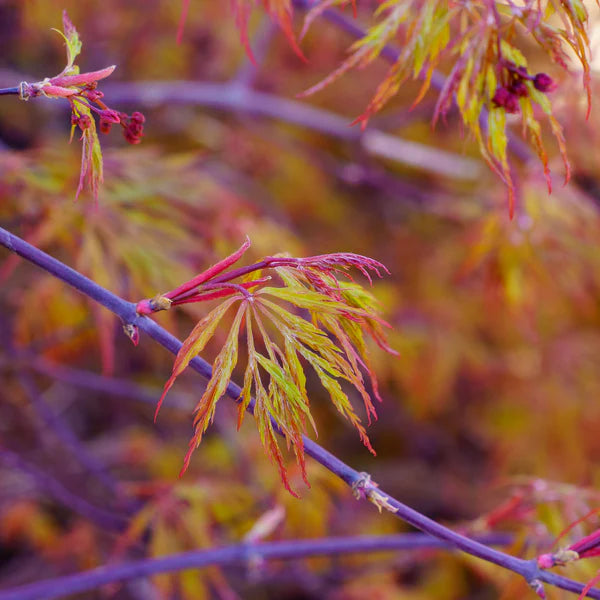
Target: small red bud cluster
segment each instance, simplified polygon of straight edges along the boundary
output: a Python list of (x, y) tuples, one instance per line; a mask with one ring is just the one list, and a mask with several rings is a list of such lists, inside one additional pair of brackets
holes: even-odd
[(508, 82), (498, 87), (491, 101), (495, 107), (503, 107), (506, 113), (514, 114), (519, 112), (519, 98), (529, 96), (529, 91), (526, 81), (531, 81), (536, 89), (542, 93), (546, 93), (554, 91), (557, 85), (552, 78), (545, 73), (539, 73), (535, 75), (530, 75), (524, 66), (517, 67), (512, 63), (505, 63), (504, 66), (508, 72)]
[(137, 144), (141, 142), (141, 138), (143, 135), (143, 125), (145, 122), (145, 118), (143, 114), (137, 111), (128, 116), (124, 113), (121, 113), (121, 124), (124, 128), (124, 136), (127, 142), (131, 144)]
[(91, 125), (92, 120), (90, 116), (86, 114), (78, 115), (72, 113), (71, 117), (71, 121), (72, 125), (77, 126), (83, 131), (87, 130)]
[(539, 73), (534, 76), (534, 85), (536, 89), (544, 93), (552, 92), (557, 88), (557, 84), (551, 77), (544, 73)]
[(126, 141), (132, 144), (139, 144), (143, 135), (143, 125), (145, 121), (144, 115), (137, 111), (129, 115), (123, 112), (118, 113), (115, 111), (109, 110), (101, 112), (99, 126), (101, 133), (109, 133), (113, 124), (120, 123), (123, 128), (123, 133)]
[(105, 134), (110, 133), (113, 124), (120, 124), (123, 128), (124, 137), (130, 144), (139, 144), (143, 135), (143, 126), (145, 119), (143, 114), (136, 111), (131, 115), (111, 109), (102, 100), (105, 94), (97, 89), (97, 80), (85, 84), (79, 91), (68, 98), (72, 107), (71, 123), (77, 126), (84, 132), (91, 127), (91, 115), (81, 111), (80, 106), (83, 105), (98, 115), (99, 119), (98, 129)]

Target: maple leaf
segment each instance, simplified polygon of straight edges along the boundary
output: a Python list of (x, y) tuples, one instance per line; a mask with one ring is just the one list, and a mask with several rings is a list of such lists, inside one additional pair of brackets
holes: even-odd
[[(284, 485), (293, 494), (276, 434), (278, 430), (293, 450), (306, 483), (303, 436), (309, 426), (316, 432), (316, 426), (310, 411), (305, 370), (307, 365), (314, 371), (334, 406), (357, 430), (364, 445), (375, 455), (365, 429), (344, 388), (344, 384), (354, 387), (362, 397), (368, 421), (376, 417), (376, 411), (364, 379), (364, 371), (369, 374), (373, 396), (380, 400), (377, 383), (370, 361), (366, 337), (370, 337), (386, 351), (396, 354), (387, 344), (383, 328), (388, 325), (377, 315), (375, 298), (351, 278), (349, 270), (354, 267), (371, 281), (371, 272), (380, 277), (388, 269), (375, 260), (352, 253), (341, 253), (301, 258), (285, 256), (269, 256), (252, 265), (229, 270), (248, 249), (251, 242), (247, 240), (236, 252), (170, 292), (137, 303), (137, 314), (147, 315), (185, 303), (226, 298), (195, 326), (178, 353), (172, 371), (157, 406), (157, 414), (168, 391), (193, 358), (203, 351), (230, 309), (236, 306), (225, 343), (214, 361), (212, 376), (195, 409), (194, 431), (181, 473), (187, 469), (193, 453), (213, 419), (217, 403), (224, 394), (239, 360), (239, 338), (243, 330), (246, 340), (243, 385), (238, 400), (238, 428), (242, 424), (247, 408), (252, 409), (262, 443), (270, 457), (277, 465)], [(341, 273), (347, 280), (337, 279)], [(265, 276), (267, 270), (274, 275)]]
[(99, 116), (100, 130), (106, 134), (113, 124), (121, 124), (124, 130), (125, 139), (132, 144), (140, 143), (143, 132), (144, 115), (136, 111), (131, 116), (111, 109), (102, 101), (103, 93), (97, 90), (98, 82), (111, 75), (116, 67), (113, 65), (97, 71), (81, 73), (74, 61), (81, 52), (82, 44), (78, 32), (68, 17), (67, 12), (63, 10), (63, 32), (56, 30), (65, 40), (67, 63), (62, 72), (57, 76), (33, 83), (21, 82), (19, 96), (23, 100), (41, 96), (46, 98), (65, 99), (69, 102), (71, 109), (71, 140), (77, 127), (81, 132), (82, 150), (80, 177), (76, 193), (76, 199), (87, 184), (94, 198), (98, 199), (99, 187), (103, 180), (103, 159), (94, 116)]
[[(454, 61), (440, 92), (433, 118), (433, 124), (446, 113), (455, 98), (463, 123), (473, 135), (485, 160), (507, 185), (510, 217), (514, 211), (514, 187), (507, 156), (507, 114), (521, 114), (522, 135), (528, 139), (542, 163), (549, 191), (551, 186), (547, 155), (542, 140), (542, 127), (534, 109), (538, 107), (547, 119), (560, 151), (564, 164), (566, 182), (571, 176), (561, 126), (553, 115), (550, 101), (546, 94), (557, 88), (554, 82), (546, 73), (529, 74), (527, 60), (517, 47), (518, 36), (523, 32), (537, 42), (552, 61), (566, 70), (569, 64), (566, 49), (572, 50), (583, 68), (583, 84), (588, 96), (588, 115), (590, 103), (590, 48), (586, 28), (588, 17), (586, 9), (581, 0), (565, 2), (554, 0), (521, 4), (477, 1), (448, 3), (441, 0), (387, 0), (381, 4), (375, 13), (376, 23), (369, 28), (364, 36), (351, 46), (348, 58), (327, 77), (300, 95), (305, 96), (315, 93), (355, 67), (362, 68), (377, 59), (388, 43), (401, 42), (398, 54), (365, 110), (355, 121), (364, 127), (370, 118), (393, 98), (407, 79), (421, 79), (423, 83), (412, 106), (421, 101), (429, 89), (435, 72), (443, 61)], [(307, 17), (309, 23), (323, 6), (319, 5)], [(555, 24), (558, 19), (562, 27)]]

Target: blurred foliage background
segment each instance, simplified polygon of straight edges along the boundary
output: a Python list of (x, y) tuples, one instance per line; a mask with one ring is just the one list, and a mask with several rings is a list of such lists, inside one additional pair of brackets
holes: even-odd
[[(538, 165), (524, 145), (511, 155), (517, 183), (517, 215), (509, 221), (504, 185), (486, 167), (453, 112), (434, 130), (430, 125), (435, 94), (410, 111), (419, 84), (408, 84), (363, 133), (348, 124), (363, 110), (386, 67), (383, 63), (347, 75), (309, 100), (295, 98), (341, 63), (353, 38), (330, 21), (317, 20), (301, 45), (309, 62), (303, 63), (260, 10), (250, 20), (250, 38), (257, 57), (256, 68), (246, 58), (227, 3), (192, 0), (181, 46), (175, 43), (181, 3), (158, 0), (0, 1), (0, 88), (55, 75), (63, 68), (65, 51), (56, 33), (65, 7), (85, 43), (79, 64), (88, 71), (117, 63), (117, 71), (101, 88), (112, 107), (146, 114), (145, 136), (140, 147), (129, 147), (116, 132), (104, 137), (105, 181), (97, 206), (86, 194), (74, 201), (81, 152), (76, 140), (69, 144), (69, 107), (58, 101), (2, 99), (0, 114), (0, 224), (132, 302), (171, 289), (234, 250), (248, 234), (253, 243), (248, 260), (280, 252), (301, 256), (346, 250), (374, 257), (388, 266), (392, 276), (373, 284), (400, 358), (373, 353), (384, 401), (368, 433), (379, 456), (370, 456), (351, 427), (332, 411), (318, 384), (311, 398), (322, 445), (359, 470), (366, 470), (390, 493), (429, 516), (467, 532), (495, 529), (516, 532), (514, 553), (535, 557), (566, 525), (598, 505), (600, 429), (600, 190), (597, 110), (586, 123), (583, 95), (575, 78), (563, 77), (552, 99), (565, 130), (575, 175), (569, 186), (560, 186), (560, 159), (555, 160), (555, 190), (549, 196)], [(134, 348), (113, 316), (33, 267), (0, 250), (0, 442), (0, 586), (4, 587), (115, 561), (241, 541), (263, 513), (281, 506), (283, 516), (265, 539), (405, 531), (410, 528), (354, 499), (346, 487), (318, 465), (309, 464), (310, 489), (303, 486), (290, 456), (290, 470), (303, 499), (291, 498), (263, 453), (250, 420), (236, 433), (235, 407), (220, 403), (215, 423), (182, 480), (176, 479), (191, 431), (191, 411), (204, 383), (194, 373), (181, 376), (154, 425), (154, 404), (171, 369), (172, 357), (145, 338)], [(250, 565), (245, 568), (183, 572), (108, 590), (117, 598), (474, 599), (520, 597), (528, 592), (517, 577), (454, 553), (403, 553)], [(184, 338), (207, 307), (195, 306), (155, 317), (172, 332)], [(56, 486), (127, 520), (113, 528), (102, 513), (81, 511)], [(568, 574), (584, 579), (594, 573), (594, 564), (571, 567)], [(79, 447), (66, 445), (61, 426), (72, 432)], [(364, 2), (358, 17), (367, 20), (372, 3)], [(222, 337), (204, 355), (210, 362)]]

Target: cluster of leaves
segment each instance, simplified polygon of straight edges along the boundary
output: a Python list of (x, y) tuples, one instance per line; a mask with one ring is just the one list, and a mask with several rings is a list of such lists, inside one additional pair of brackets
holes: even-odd
[[(305, 94), (315, 93), (354, 67), (363, 67), (377, 59), (386, 43), (397, 41), (401, 49), (364, 113), (356, 120), (364, 124), (393, 97), (408, 78), (420, 78), (424, 81), (412, 106), (420, 102), (430, 87), (435, 71), (447, 61), (454, 62), (439, 95), (433, 123), (446, 114), (455, 98), (464, 123), (474, 136), (486, 161), (504, 179), (509, 191), (509, 212), (512, 217), (514, 209), (514, 188), (507, 156), (507, 114), (520, 112), (523, 134), (529, 138), (543, 164), (549, 188), (551, 188), (547, 157), (542, 140), (541, 125), (535, 110), (536, 105), (548, 119), (561, 151), (568, 181), (570, 171), (561, 126), (553, 115), (551, 104), (545, 93), (555, 88), (547, 74), (529, 75), (526, 56), (518, 49), (519, 29), (523, 30), (540, 45), (552, 61), (567, 69), (568, 56), (565, 48), (573, 49), (584, 69), (584, 85), (589, 95), (589, 41), (586, 33), (587, 11), (581, 0), (562, 2), (551, 0), (544, 3), (529, 1), (521, 5), (492, 1), (446, 3), (436, 0), (390, 1), (381, 4), (376, 14), (379, 22), (370, 28), (366, 36), (352, 45), (350, 57), (323, 81), (309, 89)], [(562, 28), (552, 24), (555, 18), (561, 19)]]
[[(436, 69), (450, 67), (443, 85), (439, 84), (439, 96), (432, 122), (444, 118), (455, 99), (464, 124), (473, 135), (485, 160), (505, 183), (508, 189), (510, 216), (514, 213), (514, 185), (507, 154), (507, 114), (520, 113), (523, 137), (528, 138), (542, 162), (549, 190), (551, 183), (539, 112), (547, 118), (560, 149), (565, 168), (565, 179), (569, 180), (570, 170), (561, 126), (555, 117), (547, 93), (556, 88), (553, 80), (545, 73), (529, 74), (527, 58), (518, 47), (525, 35), (536, 42), (550, 60), (567, 70), (570, 50), (578, 58), (583, 70), (583, 83), (590, 100), (589, 40), (586, 31), (588, 15), (582, 0), (547, 0), (543, 2), (528, 0), (521, 4), (488, 0), (449, 3), (438, 0), (389, 0), (380, 4), (375, 13), (376, 22), (350, 49), (350, 56), (326, 78), (304, 92), (304, 96), (317, 92), (353, 68), (365, 67), (379, 57), (387, 43), (396, 43), (400, 49), (395, 60), (375, 92), (365, 111), (356, 121), (363, 125), (398, 93), (403, 83), (412, 78), (424, 81), (412, 106), (421, 101), (431, 86), (433, 77), (440, 77)], [(296, 50), (298, 45), (289, 25), (290, 0), (264, 2), (267, 10), (279, 23)], [(308, 27), (327, 7), (350, 4), (349, 0), (321, 0), (310, 5), (302, 35)], [(247, 9), (251, 2), (234, 2), (236, 21), (240, 27), (244, 44), (250, 53), (247, 36)]]
[[(350, 278), (349, 269), (356, 268), (371, 281), (370, 271), (380, 277), (387, 269), (375, 260), (349, 252), (301, 258), (282, 256), (268, 257), (253, 265), (226, 272), (250, 246), (248, 239), (238, 251), (174, 290), (137, 304), (137, 314), (146, 315), (178, 305), (227, 297), (200, 321), (185, 341), (176, 358), (172, 372), (157, 406), (157, 413), (168, 390), (194, 357), (202, 352), (230, 308), (237, 307), (224, 345), (214, 361), (213, 374), (195, 410), (195, 429), (182, 471), (187, 469), (191, 456), (214, 418), (217, 401), (225, 394), (238, 359), (240, 335), (246, 334), (247, 358), (238, 410), (238, 429), (247, 409), (251, 408), (257, 422), (261, 440), (270, 457), (277, 465), (286, 488), (293, 493), (276, 436), (277, 428), (293, 449), (306, 484), (303, 436), (309, 423), (316, 432), (316, 426), (310, 411), (303, 363), (311, 366), (336, 409), (352, 423), (364, 444), (374, 454), (367, 433), (340, 382), (351, 384), (362, 396), (369, 422), (376, 412), (363, 378), (363, 368), (369, 373), (373, 394), (379, 400), (377, 381), (370, 364), (365, 334), (374, 339), (381, 348), (395, 354), (386, 342), (383, 330), (385, 323), (376, 313), (376, 299)], [(278, 287), (269, 284), (272, 277), (263, 275), (266, 271), (273, 272), (282, 284)], [(338, 281), (338, 274), (346, 275), (350, 281)], [(302, 315), (288, 309), (289, 305), (306, 313)]]
[(79, 67), (74, 62), (81, 51), (82, 45), (78, 32), (64, 10), (63, 15), (63, 32), (56, 30), (65, 39), (67, 63), (60, 75), (34, 83), (22, 82), (20, 86), (20, 97), (24, 100), (40, 96), (51, 98), (68, 100), (71, 110), (71, 140), (77, 127), (81, 132), (82, 154), (80, 178), (76, 193), (77, 198), (87, 183), (96, 201), (103, 176), (103, 163), (101, 146), (98, 137), (94, 115), (98, 115), (100, 132), (108, 133), (114, 123), (122, 126), (125, 139), (132, 144), (137, 144), (141, 141), (145, 119), (142, 113), (136, 111), (131, 116), (108, 107), (102, 99), (104, 95), (97, 87), (99, 81), (111, 75), (115, 68), (115, 65), (93, 72), (80, 73)]

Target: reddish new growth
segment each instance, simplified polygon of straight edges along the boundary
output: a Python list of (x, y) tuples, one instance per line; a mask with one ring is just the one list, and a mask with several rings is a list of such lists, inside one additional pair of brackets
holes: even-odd
[(131, 116), (123, 112), (118, 113), (116, 122), (113, 115), (103, 115), (100, 117), (99, 128), (102, 133), (109, 133), (113, 124), (118, 123), (123, 127), (123, 134), (127, 142), (131, 144), (139, 144), (143, 135), (143, 125), (145, 121), (145, 117), (142, 113), (135, 111)]
[(112, 125), (118, 123), (122, 125), (125, 139), (132, 144), (138, 144), (141, 140), (145, 118), (141, 112), (135, 112), (131, 115), (111, 109), (103, 101), (104, 94), (97, 89), (98, 81), (111, 75), (115, 68), (114, 65), (101, 70), (75, 75), (60, 75), (40, 82), (29, 84), (25, 82), (21, 83), (20, 96), (25, 100), (34, 97), (42, 96), (60, 98), (65, 98), (71, 106), (71, 125), (78, 126), (83, 133), (91, 127), (90, 111), (99, 117), (99, 128), (102, 133), (108, 133)]
[[(546, 569), (558, 566), (563, 566), (581, 559), (600, 556), (600, 529), (597, 529), (590, 534), (581, 538), (567, 547), (559, 550), (553, 553), (542, 554), (537, 559), (538, 568)], [(598, 514), (600, 509), (595, 509), (572, 523), (558, 536), (557, 540), (561, 538), (578, 525), (592, 516)], [(590, 589), (600, 580), (600, 570), (585, 586), (578, 599), (579, 600), (585, 597)]]
[(111, 109), (102, 102), (103, 93), (97, 90), (91, 85), (84, 88), (79, 94), (68, 97), (72, 112), (71, 123), (79, 127), (83, 131), (89, 128), (91, 119), (87, 113), (81, 114), (82, 104), (99, 116), (99, 131), (105, 134), (109, 133), (113, 124), (120, 124), (123, 129), (123, 134), (126, 141), (131, 144), (139, 144), (143, 135), (143, 126), (145, 119), (143, 114), (136, 111), (131, 116)]
[(83, 146), (81, 172), (77, 195), (82, 191), (84, 183), (88, 182), (93, 194), (97, 199), (99, 184), (102, 180), (102, 155), (93, 114), (98, 116), (100, 132), (108, 133), (113, 124), (121, 124), (126, 141), (132, 144), (137, 144), (141, 141), (145, 119), (141, 113), (135, 112), (131, 115), (114, 110), (105, 104), (103, 100), (104, 94), (97, 89), (98, 82), (111, 75), (115, 68), (114, 65), (97, 71), (80, 73), (75, 61), (81, 50), (82, 45), (77, 31), (64, 11), (63, 16), (63, 37), (66, 43), (67, 57), (67, 64), (61, 73), (57, 76), (34, 83), (21, 82), (20, 87), (20, 97), (24, 100), (39, 97), (66, 99), (70, 103), (71, 111), (72, 136), (76, 127), (80, 129)]
[(315, 289), (337, 300), (341, 299), (341, 289), (334, 276), (338, 272), (353, 280), (347, 272), (352, 266), (360, 271), (372, 285), (372, 279), (369, 271), (374, 272), (380, 279), (383, 272), (389, 274), (387, 267), (374, 259), (353, 253), (335, 253), (302, 258), (295, 258), (283, 256), (269, 256), (254, 264), (223, 273), (231, 266), (240, 259), (250, 246), (248, 237), (243, 245), (234, 253), (182, 285), (152, 299), (145, 299), (137, 303), (136, 310), (139, 315), (148, 315), (178, 305), (216, 299), (241, 292), (247, 295), (249, 290), (270, 281), (270, 276), (236, 284), (229, 282), (255, 271), (285, 267), (290, 267), (300, 270)]
[[(370, 395), (380, 400), (376, 378), (371, 365), (365, 337), (370, 336), (382, 349), (397, 355), (388, 345), (382, 328), (388, 325), (377, 315), (375, 297), (352, 280), (348, 270), (356, 268), (370, 281), (373, 273), (380, 277), (388, 272), (385, 266), (370, 258), (351, 253), (338, 253), (300, 258), (269, 256), (251, 265), (230, 269), (250, 247), (247, 240), (237, 251), (180, 286), (164, 294), (137, 302), (136, 313), (144, 316), (182, 304), (218, 299), (223, 301), (198, 323), (179, 351), (172, 372), (157, 406), (157, 413), (169, 389), (195, 356), (203, 350), (225, 314), (235, 305), (235, 312), (225, 344), (214, 361), (212, 375), (206, 389), (195, 410), (195, 429), (182, 471), (187, 468), (192, 454), (213, 419), (216, 403), (226, 391), (233, 370), (238, 363), (239, 336), (246, 340), (247, 354), (242, 391), (239, 397), (238, 426), (251, 403), (263, 445), (278, 467), (285, 486), (293, 493), (286, 472), (283, 457), (275, 436), (275, 425), (279, 428), (295, 455), (305, 482), (303, 435), (308, 425), (316, 430), (310, 411), (304, 368), (312, 368), (337, 410), (353, 424), (366, 447), (374, 454), (365, 429), (342, 385), (348, 384), (358, 391), (363, 400), (368, 421), (377, 416)], [(367, 391), (364, 373), (368, 374), (372, 392)], [(125, 331), (136, 342), (136, 330)], [(268, 270), (276, 275), (275, 280), (264, 272)], [(349, 281), (337, 280), (340, 273)]]
[(503, 83), (496, 90), (492, 102), (494, 106), (504, 108), (505, 112), (511, 114), (515, 114), (519, 112), (519, 98), (524, 97), (528, 97), (530, 93), (526, 81), (532, 82), (535, 89), (543, 93), (548, 93), (554, 91), (558, 86), (551, 77), (544, 73), (539, 73), (535, 75), (530, 75), (525, 67), (518, 67), (511, 62), (507, 61), (502, 61), (500, 65), (501, 73), (500, 79)]

